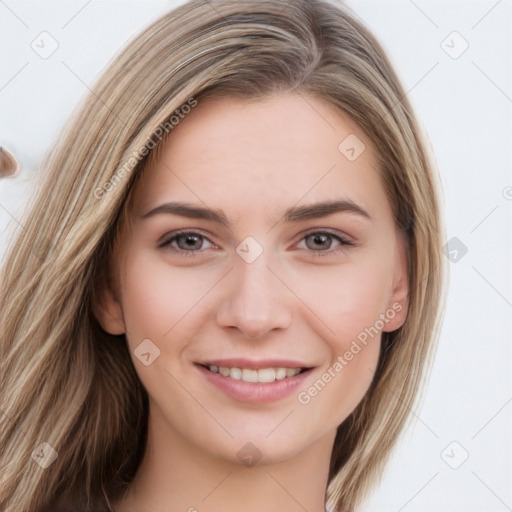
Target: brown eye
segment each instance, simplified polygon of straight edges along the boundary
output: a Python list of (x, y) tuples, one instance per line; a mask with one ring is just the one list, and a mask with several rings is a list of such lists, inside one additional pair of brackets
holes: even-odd
[(316, 234), (309, 235), (305, 238), (306, 244), (310, 249), (315, 250), (325, 250), (331, 247), (333, 235), (322, 234), (320, 233), (314, 233)]
[(332, 233), (320, 231), (308, 233), (300, 242), (304, 241), (307, 250), (313, 254), (324, 256), (344, 251), (349, 246), (354, 246), (354, 243), (340, 235)]
[[(214, 245), (209, 241), (207, 237), (196, 232), (174, 232), (165, 236), (159, 246), (161, 249), (169, 250), (177, 255), (190, 256), (200, 255), (206, 249), (214, 247)], [(209, 246), (204, 247), (205, 243), (210, 244)]]
[(186, 250), (196, 250), (201, 248), (203, 242), (203, 238), (201, 235), (191, 234), (183, 234), (175, 237), (176, 243), (179, 249)]

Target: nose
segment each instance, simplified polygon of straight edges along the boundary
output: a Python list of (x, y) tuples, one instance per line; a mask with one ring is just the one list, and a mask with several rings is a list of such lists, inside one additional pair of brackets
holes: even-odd
[(227, 277), (228, 281), (217, 316), (218, 326), (239, 329), (248, 339), (260, 339), (275, 329), (286, 329), (290, 325), (292, 317), (292, 300), (291, 293), (281, 279), (277, 277), (278, 272), (269, 269), (265, 251), (254, 262), (248, 263), (241, 258), (236, 260), (235, 267)]

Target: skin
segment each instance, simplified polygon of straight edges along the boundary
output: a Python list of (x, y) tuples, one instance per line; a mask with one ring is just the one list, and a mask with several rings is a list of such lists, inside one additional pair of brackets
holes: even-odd
[[(408, 290), (404, 241), (394, 224), (391, 208), (380, 180), (375, 153), (366, 135), (349, 119), (324, 100), (291, 93), (250, 101), (225, 97), (201, 103), (171, 132), (154, 167), (147, 169), (135, 192), (131, 226), (122, 233), (113, 256), (111, 279), (106, 283), (96, 314), (104, 330), (113, 334), (125, 333), (135, 368), (150, 397), (148, 444), (144, 459), (125, 499), (113, 504), (115, 512), (236, 511), (323, 511), (329, 460), (337, 428), (358, 404), (370, 385), (378, 361), (381, 329), (307, 404), (298, 402), (297, 392), (307, 390), (349, 349), (356, 337), (395, 305), (394, 314), (381, 330), (394, 331), (404, 323)], [(272, 357), (292, 358), (314, 368), (298, 390), (275, 402), (256, 404), (234, 400), (208, 382), (193, 362), (236, 356), (257, 359)], [(371, 220), (348, 210), (294, 223), (283, 221), (286, 208), (342, 198), (352, 200), (370, 215)], [(230, 222), (229, 228), (213, 221), (162, 213), (143, 219), (139, 216), (171, 200), (222, 210)], [(351, 161), (337, 148), (349, 134), (355, 134), (367, 147), (355, 161)], [(246, 237), (251, 235), (264, 251), (250, 264), (235, 251)], [(161, 351), (147, 367), (132, 353), (147, 338)], [(183, 228), (202, 235), (189, 246), (175, 238), (170, 246), (159, 247), (163, 237)], [(236, 454), (250, 441), (262, 456), (255, 466), (243, 465)], [(335, 236), (326, 240), (309, 235), (327, 230)], [(195, 253), (186, 257), (171, 252), (175, 249)], [(347, 238), (353, 245), (342, 245), (335, 237)]]

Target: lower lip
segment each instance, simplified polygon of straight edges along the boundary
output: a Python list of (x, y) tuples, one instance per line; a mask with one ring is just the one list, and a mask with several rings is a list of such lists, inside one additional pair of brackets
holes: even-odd
[(227, 395), (235, 400), (248, 403), (267, 403), (276, 401), (286, 397), (299, 388), (304, 381), (310, 375), (311, 370), (303, 372), (295, 376), (275, 381), (271, 383), (250, 383), (221, 375), (221, 374), (212, 372), (200, 365), (195, 365), (209, 382), (217, 387)]

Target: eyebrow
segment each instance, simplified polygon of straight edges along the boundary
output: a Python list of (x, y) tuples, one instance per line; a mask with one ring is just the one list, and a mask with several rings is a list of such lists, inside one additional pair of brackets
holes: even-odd
[[(346, 199), (340, 199), (321, 202), (309, 205), (291, 207), (286, 210), (283, 217), (285, 222), (292, 223), (312, 219), (325, 217), (335, 213), (349, 213), (356, 214), (371, 221), (372, 219), (368, 212), (353, 201)], [(172, 214), (197, 219), (211, 220), (229, 228), (230, 223), (225, 213), (219, 209), (212, 209), (203, 207), (188, 203), (176, 202), (169, 202), (161, 205), (144, 214), (138, 215), (139, 218), (146, 219), (158, 214)]]

